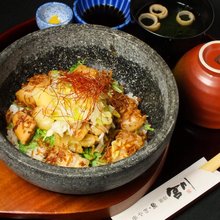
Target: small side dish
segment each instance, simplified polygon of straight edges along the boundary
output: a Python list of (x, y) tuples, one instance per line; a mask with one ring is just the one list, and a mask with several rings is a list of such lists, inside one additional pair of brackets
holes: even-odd
[(140, 149), (144, 144), (147, 139), (147, 131), (153, 130), (148, 122), (146, 114), (142, 114), (138, 106), (140, 99), (129, 93), (125, 95), (123, 86), (113, 79), (111, 70), (100, 70), (90, 67), (79, 62), (67, 71), (61, 70), (52, 70), (45, 74), (37, 74), (28, 79), (16, 93), (16, 99), (10, 106), (6, 114), (8, 138), (21, 152), (41, 161), (54, 165), (69, 167), (82, 167), (97, 166), (115, 162), (130, 156)]
[(43, 29), (64, 25), (71, 23), (73, 16), (73, 12), (71, 8), (66, 4), (61, 2), (48, 2), (41, 5), (40, 5), (36, 12), (36, 21), (37, 25), (41, 30)]

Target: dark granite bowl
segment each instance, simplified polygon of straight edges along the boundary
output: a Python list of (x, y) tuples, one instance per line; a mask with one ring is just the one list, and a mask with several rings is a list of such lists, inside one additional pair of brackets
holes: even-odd
[[(156, 52), (143, 42), (132, 36), (123, 32), (100, 26), (72, 24), (65, 26), (52, 28), (30, 34), (20, 39), (4, 50), (0, 55), (0, 115), (1, 119), (0, 128), (0, 153), (1, 157), (11, 169), (24, 179), (40, 187), (53, 191), (71, 194), (86, 194), (106, 191), (123, 185), (136, 178), (149, 169), (156, 160), (160, 157), (164, 150), (169, 144), (177, 117), (179, 100), (176, 84), (172, 73), (166, 64)], [(52, 69), (63, 68), (68, 68), (79, 59), (86, 59), (86, 64), (91, 65), (97, 68), (112, 69), (116, 79), (125, 84), (126, 90), (131, 92), (142, 99), (140, 107), (142, 111), (147, 113), (155, 130), (149, 142), (139, 151), (130, 157), (110, 165), (88, 168), (68, 168), (49, 165), (28, 157), (17, 150), (6, 138), (6, 133), (5, 112), (14, 98), (15, 91), (19, 89), (22, 82), (35, 73), (46, 72)]]

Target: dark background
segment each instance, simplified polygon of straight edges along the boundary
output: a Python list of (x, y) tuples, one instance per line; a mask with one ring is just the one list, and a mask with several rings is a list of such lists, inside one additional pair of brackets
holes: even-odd
[[(220, 131), (201, 128), (186, 122), (182, 122), (182, 120), (178, 119), (177, 127), (174, 133), (173, 139), (172, 139), (167, 160), (159, 179), (153, 187), (154, 188), (171, 178), (203, 156), (209, 159), (220, 151)], [(46, 0), (0, 0), (0, 33), (4, 32), (10, 28), (35, 16), (35, 12), (38, 6), (45, 2), (49, 2)], [(172, 217), (172, 219), (183, 220), (220, 220), (220, 190), (219, 185), (195, 202), (179, 212), (176, 216)], [(215, 10), (216, 17), (214, 23), (209, 32), (215, 39), (220, 39), (220, 0), (212, 0)], [(73, 4), (73, 0), (68, 0), (59, 2), (67, 3), (71, 8)]]
[[(37, 7), (41, 5), (42, 3), (49, 2), (48, 0), (0, 0), (0, 33), (1, 33), (14, 26), (15, 25), (25, 21), (30, 18), (34, 17)], [(216, 18), (212, 28), (211, 28), (209, 32), (215, 37), (219, 39), (220, 39), (220, 0), (209, 0), (212, 2), (216, 12)], [(59, 2), (63, 2), (67, 4), (72, 8), (73, 2), (73, 0), (59, 0)]]

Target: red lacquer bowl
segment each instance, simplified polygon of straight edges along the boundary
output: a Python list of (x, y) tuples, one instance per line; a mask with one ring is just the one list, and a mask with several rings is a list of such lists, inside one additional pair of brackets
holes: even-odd
[(177, 63), (173, 71), (174, 75), (176, 79), (180, 94), (181, 107), (186, 118), (196, 124), (204, 127), (216, 129), (220, 129), (220, 41), (210, 41), (210, 42), (196, 46), (185, 54), (182, 57)]

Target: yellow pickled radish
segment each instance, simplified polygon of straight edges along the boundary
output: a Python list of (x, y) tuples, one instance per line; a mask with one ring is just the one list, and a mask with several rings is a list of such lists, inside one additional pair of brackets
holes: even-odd
[(52, 15), (54, 16), (51, 16), (48, 22), (48, 23), (53, 24), (59, 24), (60, 22), (60, 20), (58, 16), (56, 15)]

